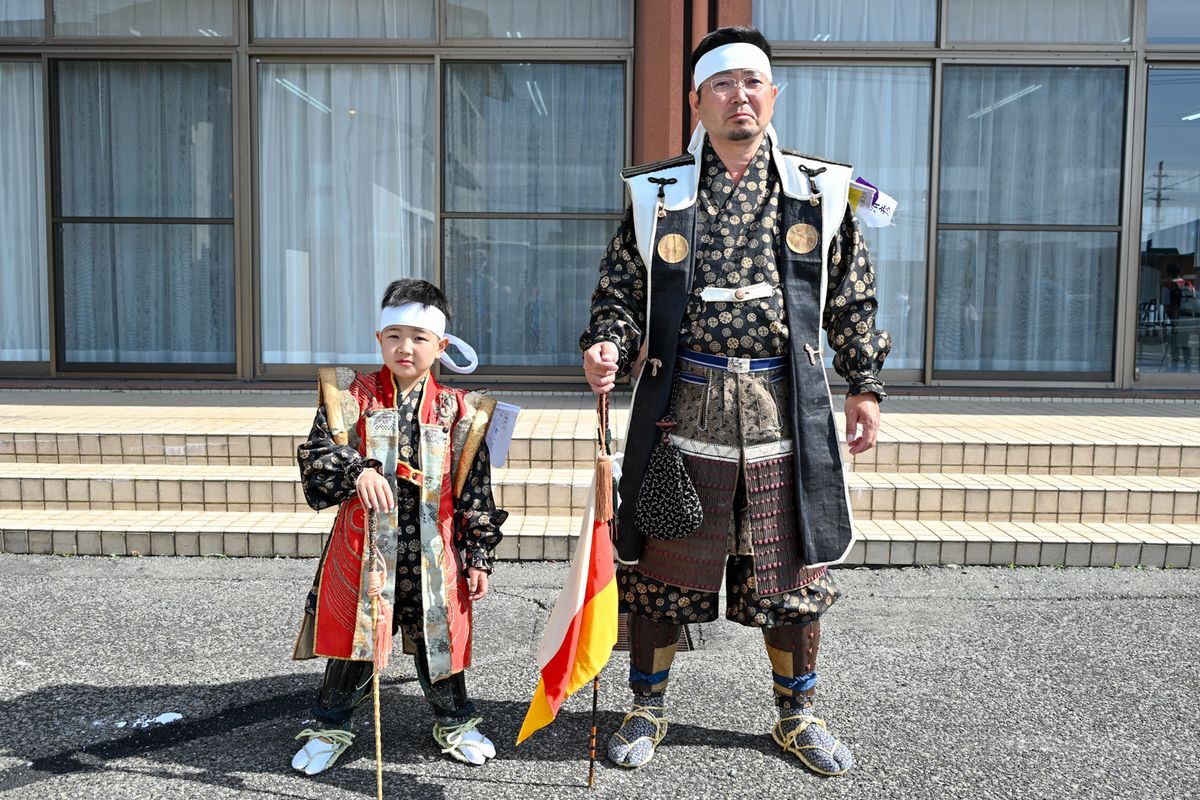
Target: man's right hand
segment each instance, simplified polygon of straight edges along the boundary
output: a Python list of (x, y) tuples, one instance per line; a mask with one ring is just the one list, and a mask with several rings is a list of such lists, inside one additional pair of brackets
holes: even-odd
[(361, 472), (355, 483), (357, 493), (361, 501), (370, 511), (381, 512), (391, 511), (394, 506), (393, 494), (386, 478), (373, 468), (367, 468)]
[(609, 393), (614, 387), (618, 370), (619, 352), (615, 344), (609, 341), (602, 341), (588, 348), (583, 355), (583, 368), (589, 385), (594, 393), (600, 395)]

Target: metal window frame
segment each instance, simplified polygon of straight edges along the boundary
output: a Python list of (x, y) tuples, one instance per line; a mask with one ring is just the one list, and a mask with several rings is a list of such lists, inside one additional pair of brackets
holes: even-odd
[[(447, 63), (550, 63), (621, 64), (623, 68), (625, 114), (632, 118), (632, 51), (628, 49), (579, 50), (561, 51), (547, 49), (513, 54), (512, 50), (431, 48), (429, 55), (411, 54), (401, 58), (390, 52), (353, 53), (349, 57), (343, 48), (309, 48), (299, 51), (295, 48), (270, 48), (270, 54), (254, 53), (250, 80), (252, 157), (245, 171), (250, 173), (252, 202), (252, 258), (253, 270), (252, 309), (246, 316), (252, 317), (254, 379), (266, 381), (308, 379), (321, 363), (265, 363), (262, 357), (261, 336), (261, 279), (259, 213), (261, 196), (258, 181), (259, 86), (258, 67), (261, 63), (326, 63), (333, 64), (374, 63), (389, 64), (398, 63), (429, 64), (433, 70), (434, 133), (439, 163), (434, 189), (434, 258), (433, 271), (439, 285), (445, 286), (444, 245), (444, 224), (447, 219), (484, 218), (540, 219), (545, 218), (586, 219), (611, 219), (618, 224), (622, 212), (581, 214), (494, 212), (444, 212), (443, 171), (440, 166), (444, 145), (444, 68)], [(572, 367), (483, 367), (471, 375), (458, 376), (435, 366), (439, 379), (447, 383), (469, 383), (482, 381), (492, 384), (505, 382), (517, 385), (579, 381), (579, 369)], [(632, 126), (625, 125), (622, 155), (627, 164), (632, 150)], [(349, 365), (367, 369), (378, 369), (378, 363)]]
[[(952, 230), (1085, 233), (1089, 232), (1117, 234), (1113, 326), (1113, 339), (1108, 372), (1078, 372), (939, 369), (936, 363), (936, 313), (930, 315), (929, 346), (926, 385), (952, 387), (987, 385), (1056, 388), (1117, 388), (1121, 385), (1118, 360), (1125, 346), (1121, 315), (1124, 274), (1123, 261), (1127, 235), (1130, 183), (1128, 167), (1130, 157), (1129, 132), (1132, 119), (1133, 64), (1127, 56), (1119, 59), (1099, 58), (992, 59), (972, 56), (965, 58), (945, 58), (939, 80), (939, 115), (943, 112), (940, 101), (944, 92), (945, 66), (977, 66), (1004, 67), (1019, 59), (1019, 66), (1048, 66), (1053, 68), (1086, 67), (1120, 68), (1124, 70), (1125, 105), (1122, 121), (1120, 184), (1117, 195), (1120, 206), (1115, 224), (1068, 224), (942, 223), (935, 218), (930, 233), (930, 250), (936, 254), (940, 232)], [(941, 131), (946, 119), (939, 116), (937, 172), (941, 171)], [(936, 308), (936, 274), (929, 287), (929, 308)]]
[(1159, 58), (1157, 53), (1140, 60), (1137, 75), (1140, 107), (1135, 122), (1134, 158), (1130, 168), (1130, 190), (1131, 219), (1125, 256), (1128, 267), (1125, 271), (1128, 285), (1121, 311), (1126, 319), (1123, 323), (1128, 339), (1124, 360), (1129, 383), (1142, 388), (1167, 389), (1192, 388), (1200, 387), (1200, 373), (1175, 373), (1142, 371), (1137, 362), (1138, 341), (1137, 337), (1138, 275), (1141, 263), (1141, 245), (1143, 237), (1142, 213), (1145, 183), (1146, 149), (1149, 137), (1148, 124), (1149, 79), (1151, 70), (1183, 70), (1200, 71), (1200, 53), (1193, 51), (1189, 60)]
[(291, 38), (258, 36), (254, 33), (253, 10), (254, 0), (249, 0), (244, 18), (249, 20), (244, 41), (254, 45), (277, 47), (310, 49), (316, 47), (353, 48), (360, 52), (365, 46), (368, 50), (418, 52), (429, 55), (425, 50), (438, 51), (448, 49), (504, 49), (510, 52), (531, 52), (541, 49), (615, 48), (626, 49), (633, 47), (635, 9), (635, 0), (625, 0), (630, 25), (626, 36), (618, 38), (543, 38), (517, 39), (493, 37), (447, 37), (447, 11), (449, 0), (434, 0), (434, 32), (432, 37), (403, 39), (320, 37)]
[(205, 37), (181, 37), (177, 36), (163, 37), (87, 36), (60, 35), (55, 32), (54, 0), (45, 0), (45, 16), (44, 41), (50, 44), (77, 47), (103, 46), (108, 47), (145, 47), (174, 48), (194, 46), (216, 46), (233, 47), (239, 44), (237, 33), (239, 29), (238, 11), (241, 0), (229, 0), (231, 18), (228, 20), (233, 36)]
[[(183, 377), (207, 379), (232, 379), (240, 375), (237, 290), (240, 266), (238, 253), (237, 182), (234, 183), (234, 217), (194, 218), (98, 216), (66, 216), (61, 213), (61, 174), (58, 108), (59, 90), (57, 70), (60, 63), (74, 61), (127, 62), (188, 62), (201, 61), (229, 64), (231, 88), (231, 165), (238, 165), (237, 138), (237, 102), (239, 90), (236, 84), (236, 71), (231, 54), (208, 50), (197, 53), (189, 50), (167, 53), (160, 50), (102, 50), (98, 52), (88, 47), (44, 54), (48, 84), (44, 95), (47, 106), (47, 229), (52, 292), (50, 299), (52, 314), (52, 376), (67, 375), (74, 378), (107, 378), (154, 373), (165, 378)], [(232, 290), (234, 294), (234, 361), (226, 365), (199, 363), (128, 362), (71, 362), (66, 358), (65, 335), (62, 325), (65, 318), (65, 294), (56, 288), (64, 284), (61, 226), (73, 223), (96, 224), (147, 224), (214, 225), (229, 226), (234, 240)]]
[[(624, 208), (611, 212), (474, 212), (448, 211), (445, 207), (445, 171), (443, 163), (438, 171), (438, 196), (437, 245), (439, 269), (438, 276), (440, 286), (447, 286), (445, 266), (446, 221), (451, 220), (483, 220), (502, 219), (526, 221), (553, 219), (576, 221), (610, 221), (615, 230), (623, 216)], [(502, 382), (516, 385), (556, 382), (584, 383), (578, 366), (516, 365), (481, 366), (468, 376), (459, 376), (439, 368), (439, 376), (445, 383)], [(632, 119), (633, 54), (627, 51), (619, 59), (577, 58), (572, 59), (552, 58), (539, 59), (537, 63), (558, 64), (622, 64), (625, 93), (624, 109), (627, 122)], [(480, 63), (480, 59), (443, 58), (440, 67), (439, 86), (446, 86), (446, 68), (456, 63)], [(629, 163), (632, 152), (632, 125), (625, 124), (622, 163)], [(529, 63), (531, 59), (510, 57), (487, 59), (496, 63)], [(439, 128), (444, 131), (447, 108), (444, 102), (439, 110)], [(625, 192), (622, 186), (621, 197), (624, 205)]]
[[(846, 52), (833, 57), (827, 53), (819, 57), (800, 57), (793, 55), (773, 55), (774, 62), (780, 66), (817, 67), (883, 67), (928, 68), (930, 81), (930, 127), (935, 128), (938, 101), (936, 72), (938, 62), (933, 58), (920, 58), (913, 56), (901, 59), (893, 57), (884, 59), (864, 58), (861, 53), (853, 54)], [(922, 367), (897, 369), (887, 368), (887, 385), (918, 385), (924, 382), (925, 366), (930, 362), (928, 335), (925, 335), (921, 357)], [(937, 174), (935, 156), (937, 151), (932, 130), (929, 142), (929, 161), (928, 190), (930, 194), (927, 206), (927, 226), (936, 220), (935, 193), (934, 182)], [(927, 288), (923, 309), (924, 318), (922, 329), (928, 331), (933, 308)], [(831, 387), (844, 387), (849, 384), (831, 368), (825, 368)], [(928, 274), (932, 267), (932, 248), (927, 241), (925, 260), (928, 285)]]
[[(4, 361), (3, 376), (26, 377), (46, 377), (51, 376), (55, 350), (55, 326), (53, 302), (54, 288), (49, 274), (52, 257), (50, 246), (50, 197), (48, 191), (43, 191), (44, 206), (42, 212), (46, 238), (45, 263), (41, 265), (44, 272), (46, 295), (43, 299), (46, 305), (43, 309), (46, 315), (45, 345), (49, 356), (48, 360)], [(0, 53), (0, 64), (16, 63), (34, 65), (39, 68), (42, 92), (42, 120), (48, 112), (48, 83), (45, 60), (38, 54), (21, 55)], [(50, 160), (47, 126), (43, 125), (42, 145), (43, 149), (42, 180), (44, 189), (48, 187)]]

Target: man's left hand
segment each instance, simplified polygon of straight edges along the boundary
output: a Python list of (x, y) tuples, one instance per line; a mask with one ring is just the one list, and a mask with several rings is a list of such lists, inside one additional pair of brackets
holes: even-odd
[[(880, 422), (880, 414), (878, 398), (875, 394), (869, 392), (864, 394), (848, 396), (845, 402), (844, 410), (846, 423), (846, 434), (850, 455), (857, 455), (867, 451), (875, 446)], [(861, 435), (858, 433), (861, 425)]]
[(474, 602), (480, 600), (487, 594), (489, 585), (489, 575), (486, 571), (472, 567), (467, 569), (467, 579), (470, 601)]

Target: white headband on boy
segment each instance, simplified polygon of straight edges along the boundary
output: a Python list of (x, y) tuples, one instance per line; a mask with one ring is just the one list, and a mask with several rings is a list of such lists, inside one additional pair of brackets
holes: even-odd
[(697, 88), (707, 79), (718, 73), (736, 69), (754, 70), (762, 74), (770, 81), (772, 77), (770, 60), (764, 51), (758, 47), (747, 42), (736, 42), (718, 47), (702, 56), (698, 61), (694, 71), (694, 83)]
[(426, 306), (416, 302), (409, 302), (398, 306), (389, 306), (382, 309), (379, 327), (381, 332), (392, 326), (407, 326), (428, 330), (439, 339), (446, 339), (460, 351), (467, 360), (467, 365), (459, 365), (444, 351), (440, 357), (442, 365), (451, 371), (462, 374), (473, 372), (479, 363), (476, 351), (459, 337), (446, 333), (446, 315), (434, 306)]

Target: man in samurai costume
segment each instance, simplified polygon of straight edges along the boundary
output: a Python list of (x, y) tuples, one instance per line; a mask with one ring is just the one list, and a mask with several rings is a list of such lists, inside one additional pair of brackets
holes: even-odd
[[(619, 490), (617, 547), (622, 610), (628, 612), (633, 707), (608, 743), (608, 756), (619, 765), (635, 768), (648, 763), (668, 730), (664, 696), (681, 624), (714, 621), (723, 576), (726, 582), (727, 618), (762, 630), (773, 675), (773, 692), (780, 716), (771, 733), (778, 744), (820, 775), (840, 775), (853, 766), (852, 754), (813, 712), (821, 617), (840, 595), (828, 567), (845, 559), (853, 539), (839, 438), (819, 343), (821, 327), (827, 330), (835, 370), (849, 383), (845, 409), (850, 454), (862, 453), (875, 444), (883, 386), (877, 375), (890, 348), (889, 335), (875, 328), (876, 305), (873, 266), (849, 201), (851, 167), (782, 149), (770, 122), (776, 96), (766, 40), (753, 28), (724, 28), (709, 34), (693, 52), (691, 106), (699, 121), (686, 155), (623, 171), (632, 204), (603, 257), (589, 324), (581, 338), (585, 372), (594, 392), (608, 392), (618, 376), (632, 372), (636, 379)], [(699, 498), (704, 520), (693, 534), (668, 541), (635, 521), (640, 492), (660, 479), (646, 470), (665, 426)]]
[[(297, 451), (306, 501), (316, 510), (340, 505), (309, 596), (293, 658), (329, 658), (314, 712), (319, 724), (295, 737), (306, 741), (293, 760), (293, 767), (310, 775), (325, 771), (352, 744), (351, 713), (370, 694), (374, 662), (384, 663), (394, 630), (402, 632), (405, 652), (414, 656), (419, 683), (434, 715), (433, 738), (446, 755), (476, 766), (495, 756), (494, 744), (477, 729), (480, 719), (468, 697), (464, 672), (471, 660), (471, 604), (486, 594), (493, 555), (507, 512), (497, 509), (492, 496), (486, 430), (495, 400), (439, 385), (429, 371), (435, 359), (454, 371), (469, 372), (446, 356), (448, 304), (441, 291), (423, 280), (394, 281), (385, 292), (377, 335), (385, 366), (375, 374), (345, 369), (322, 369), (319, 373), (319, 404), (309, 438)], [(383, 562), (381, 584), (373, 590), (381, 606), (393, 610), (391, 624), (373, 619), (370, 572)], [(474, 362), (474, 351), (455, 338), (456, 345)]]

